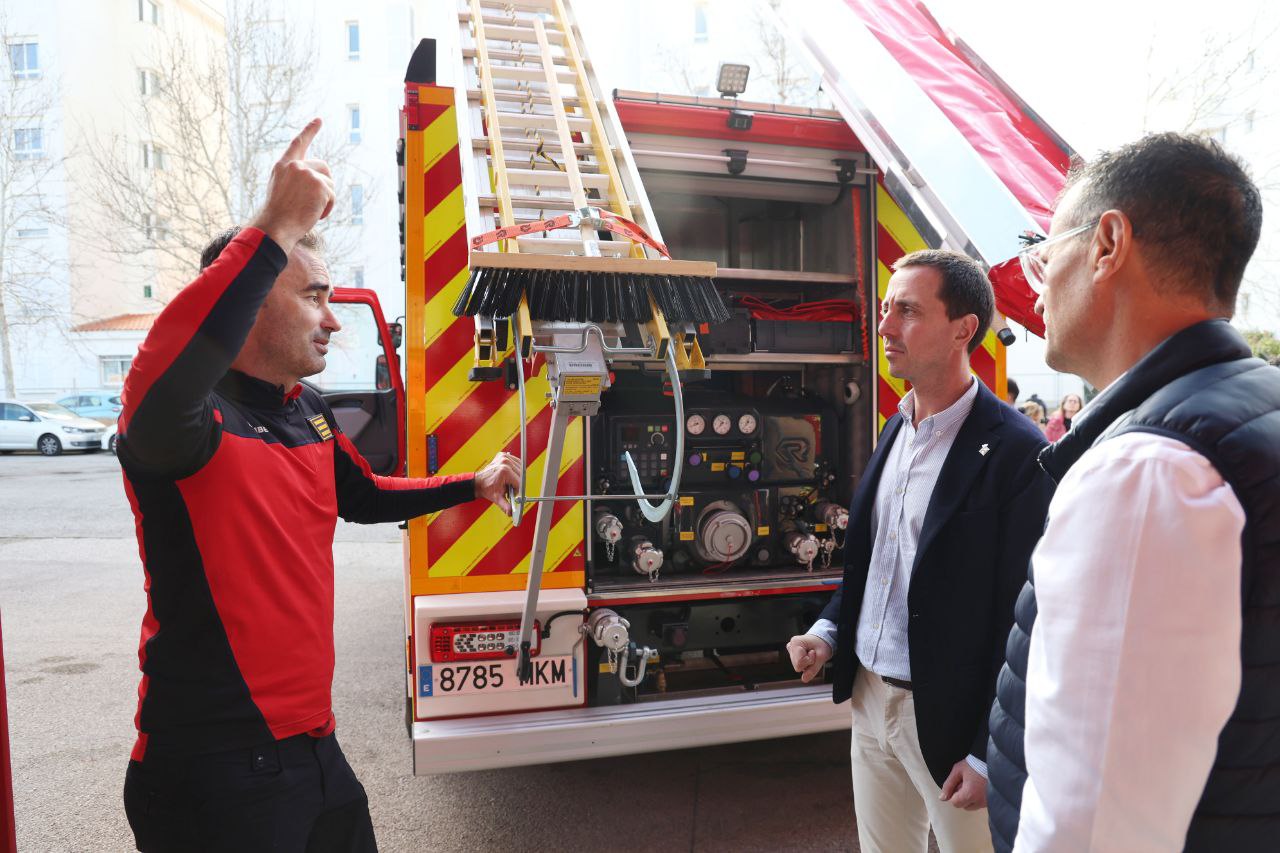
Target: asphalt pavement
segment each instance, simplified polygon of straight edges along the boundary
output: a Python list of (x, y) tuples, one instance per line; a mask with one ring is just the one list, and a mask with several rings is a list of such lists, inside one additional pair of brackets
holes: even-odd
[[(401, 537), (395, 525), (368, 527), (340, 523), (335, 537), (337, 666), (333, 693), (339, 741), (368, 792), (381, 851), (402, 851), (857, 851), (849, 777), (848, 732), (558, 764), (430, 777), (414, 777), (404, 716)], [(133, 741), (138, 679), (137, 647), (146, 598), (133, 523), (115, 457), (101, 453), (50, 458), (21, 454), (0, 456), (0, 597), (19, 849), (23, 851), (132, 851), (134, 847), (121, 802), (122, 779)]]

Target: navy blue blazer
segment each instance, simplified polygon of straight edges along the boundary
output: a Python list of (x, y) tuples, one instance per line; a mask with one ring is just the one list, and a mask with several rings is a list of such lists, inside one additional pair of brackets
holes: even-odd
[[(1043, 531), (1054, 483), (1035, 460), (1046, 441), (1036, 424), (1006, 404), (980, 383), (973, 409), (961, 427), (944, 462), (926, 512), (908, 591), (908, 646), (918, 732), (924, 759), (939, 786), (957, 763), (969, 753), (985, 761), (988, 716), (1012, 621), (1014, 604), (1026, 579), (1030, 556)], [(890, 417), (853, 497), (845, 546), (844, 578), (821, 615), (838, 626), (832, 677), (834, 702), (848, 700), (859, 665), (855, 652), (855, 637), (872, 551), (871, 511), (888, 452), (901, 431), (902, 415)]]

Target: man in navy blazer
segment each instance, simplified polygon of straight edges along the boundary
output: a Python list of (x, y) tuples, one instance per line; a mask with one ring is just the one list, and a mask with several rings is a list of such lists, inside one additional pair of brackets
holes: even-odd
[(891, 373), (913, 386), (887, 424), (853, 497), (846, 541), (844, 578), (818, 622), (787, 645), (794, 666), (806, 683), (831, 659), (834, 702), (853, 701), (852, 774), (860, 847), (865, 852), (926, 851), (931, 824), (942, 852), (991, 850), (985, 807), (987, 720), (1018, 593), (1024, 583), (1030, 555), (1042, 531), (1053, 485), (1035, 459), (1045, 440), (1037, 426), (1003, 402), (971, 374), (969, 356), (984, 337), (994, 310), (994, 295), (981, 265), (961, 253), (927, 250), (906, 255), (894, 265), (878, 324)]

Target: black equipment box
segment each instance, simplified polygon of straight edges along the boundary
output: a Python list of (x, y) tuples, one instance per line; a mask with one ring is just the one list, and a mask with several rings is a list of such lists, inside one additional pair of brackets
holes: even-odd
[(756, 319), (752, 321), (754, 326), (753, 344), (756, 352), (796, 353), (844, 353), (853, 351), (853, 324), (848, 322), (775, 320)]
[(716, 324), (706, 324), (699, 328), (698, 337), (699, 344), (704, 354), (746, 354), (752, 352), (751, 331), (752, 322), (749, 310), (742, 308), (732, 308), (730, 320)]

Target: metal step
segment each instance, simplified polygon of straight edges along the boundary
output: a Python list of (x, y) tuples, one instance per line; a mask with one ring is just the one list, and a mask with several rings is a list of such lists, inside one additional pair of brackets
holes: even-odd
[(415, 776), (486, 769), (695, 747), (756, 740), (764, 733), (777, 738), (847, 729), (852, 724), (849, 704), (834, 705), (828, 684), (802, 687), (764, 688), (754, 691), (683, 699), (673, 698), (617, 706), (555, 710), (412, 723)]

